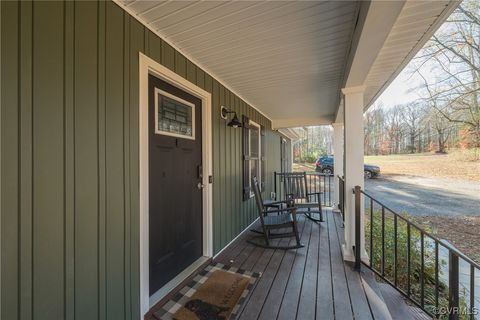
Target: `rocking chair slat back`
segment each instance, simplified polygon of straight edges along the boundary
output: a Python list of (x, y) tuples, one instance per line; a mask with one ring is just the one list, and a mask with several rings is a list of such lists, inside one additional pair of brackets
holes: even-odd
[(292, 172), (290, 173), (282, 173), (283, 177), (285, 194), (288, 199), (298, 200), (303, 199), (308, 199), (308, 188), (306, 176), (306, 172)]

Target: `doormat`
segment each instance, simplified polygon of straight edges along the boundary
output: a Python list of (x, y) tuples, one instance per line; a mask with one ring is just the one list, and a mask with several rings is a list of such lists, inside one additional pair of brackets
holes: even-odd
[(170, 300), (162, 306), (160, 310), (154, 312), (154, 317), (164, 320), (213, 320), (234, 319), (252, 288), (259, 275), (258, 273), (254, 273), (221, 264), (208, 265), (207, 267), (194, 277), (194, 279), (177, 293), (174, 298)]

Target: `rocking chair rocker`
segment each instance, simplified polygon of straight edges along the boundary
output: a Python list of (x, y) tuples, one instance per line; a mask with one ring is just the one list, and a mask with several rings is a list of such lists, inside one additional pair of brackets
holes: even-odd
[[(292, 201), (280, 201), (274, 203), (279, 205), (284, 204), (288, 205), (285, 208), (281, 207), (280, 209), (268, 210), (264, 205), (259, 188), (257, 178), (253, 176), (252, 181), (252, 186), (254, 193), (257, 207), (262, 229), (263, 232), (259, 231), (260, 235), (246, 241), (258, 247), (277, 249), (283, 249), (283, 250), (300, 248), (305, 246), (301, 244), (297, 227), (296, 212), (297, 208), (289, 205)], [(292, 246), (276, 246), (270, 244), (270, 239), (277, 238), (291, 237), (295, 236), (296, 240), (296, 244)], [(289, 227), (293, 230), (291, 232), (283, 233), (271, 233), (271, 230), (280, 229)], [(279, 215), (267, 215), (271, 213), (275, 213)], [(262, 237), (264, 241), (260, 242)]]

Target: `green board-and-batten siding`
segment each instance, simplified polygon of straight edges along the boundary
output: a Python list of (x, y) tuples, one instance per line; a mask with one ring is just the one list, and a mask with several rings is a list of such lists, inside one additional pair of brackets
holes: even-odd
[[(224, 105), (271, 129), (271, 122), (112, 2), (79, 2), (1, 1), (1, 294), (0, 319), (138, 319), (139, 298), (138, 95), (138, 52), (142, 52), (213, 94), (213, 195), (214, 251), (218, 252), (256, 218), (253, 201), (242, 201), (242, 130), (229, 128), (220, 117), (220, 106)], [(268, 129), (267, 134), (267, 197), (273, 186), (272, 172), (280, 169), (280, 146), (278, 134)]]

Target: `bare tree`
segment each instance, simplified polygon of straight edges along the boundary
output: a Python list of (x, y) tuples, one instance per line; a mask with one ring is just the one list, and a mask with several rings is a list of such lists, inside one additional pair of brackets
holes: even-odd
[(467, 128), (474, 138), (474, 146), (480, 146), (480, 18), (480, 2), (476, 0), (468, 0), (461, 3), (460, 5), (415, 59), (414, 72), (419, 74), (424, 83), (421, 87), (422, 97), (442, 116), (450, 122), (459, 124)]
[(402, 127), (402, 107), (399, 105), (397, 105), (387, 111), (385, 115), (385, 125), (386, 135), (390, 143), (390, 152), (395, 154), (400, 152), (400, 144), (403, 136)]
[(407, 147), (410, 151), (410, 153), (415, 153), (418, 149), (415, 147), (417, 139), (421, 132), (421, 128), (420, 124), (423, 118), (424, 112), (423, 106), (419, 103), (409, 103), (404, 105), (399, 106), (401, 112), (400, 114), (403, 121), (403, 125), (407, 132), (409, 139), (409, 144)]
[(434, 108), (430, 108), (425, 115), (425, 121), (428, 122), (429, 127), (433, 128), (435, 133), (436, 147), (436, 153), (446, 153), (446, 144), (449, 138), (451, 133), (452, 125), (447, 119)]

